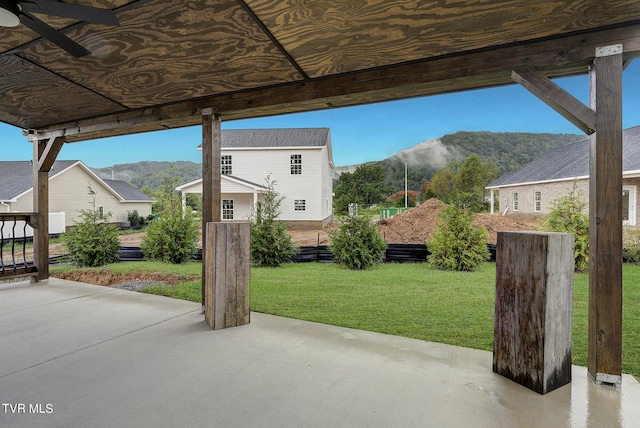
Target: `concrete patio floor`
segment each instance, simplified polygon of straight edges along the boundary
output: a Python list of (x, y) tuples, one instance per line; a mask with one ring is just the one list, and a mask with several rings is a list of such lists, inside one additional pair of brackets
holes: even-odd
[(632, 376), (624, 375), (622, 387), (597, 386), (588, 381), (586, 368), (573, 366), (573, 383), (542, 396), (491, 372), (492, 354), (488, 352), (254, 313), (250, 325), (215, 331), (208, 327), (197, 303), (61, 280), (53, 279), (36, 286), (25, 282), (0, 285), (0, 427), (473, 427), (640, 427), (640, 385)]

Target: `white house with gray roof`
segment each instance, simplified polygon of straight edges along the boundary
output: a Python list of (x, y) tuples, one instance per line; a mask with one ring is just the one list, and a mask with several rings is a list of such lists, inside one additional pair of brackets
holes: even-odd
[[(330, 132), (329, 128), (288, 128), (275, 129), (223, 130), (221, 136), (221, 176), (222, 210), (221, 217), (223, 221), (248, 220), (256, 202), (263, 200), (267, 176), (275, 183), (275, 189), (282, 198), (280, 219), (287, 222), (289, 228), (296, 229), (322, 228), (333, 220), (332, 198), (332, 175), (334, 167), (332, 158)], [(184, 193), (202, 193), (202, 178), (182, 185), (176, 189)]]
[[(530, 214), (548, 214), (552, 207), (552, 202), (560, 196), (568, 193), (576, 182), (578, 189), (582, 190), (587, 200), (589, 189), (589, 139), (586, 139), (553, 149), (517, 171), (501, 176), (485, 188), (490, 190), (491, 208), (495, 199), (499, 198), (501, 214), (517, 213)], [(636, 209), (636, 204), (640, 182), (640, 126), (623, 130), (623, 189), (623, 216), (625, 224), (634, 225), (640, 224), (639, 214)]]
[[(151, 212), (151, 208), (154, 200), (136, 188), (123, 181), (102, 179), (83, 163), (78, 160), (61, 160), (55, 162), (49, 174), (49, 212), (54, 213), (65, 213), (65, 226), (74, 226), (74, 220), (79, 220), (79, 211), (85, 209), (91, 209), (91, 199), (88, 193), (89, 185), (96, 194), (96, 208), (113, 214), (110, 221), (122, 223), (127, 221), (128, 212), (136, 210), (140, 216), (148, 216)], [(33, 205), (33, 167), (31, 161), (0, 161), (0, 212), (31, 212)]]

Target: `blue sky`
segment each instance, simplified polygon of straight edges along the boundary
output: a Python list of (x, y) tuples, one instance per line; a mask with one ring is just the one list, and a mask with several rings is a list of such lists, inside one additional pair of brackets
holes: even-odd
[[(427, 140), (463, 130), (470, 131), (561, 133), (581, 134), (579, 130), (519, 85), (510, 86), (361, 106), (264, 118), (223, 122), (222, 129), (274, 128), (281, 127), (328, 127), (331, 131), (334, 161), (337, 166), (341, 166), (383, 159), (397, 152)], [(65, 145), (57, 159), (79, 159), (91, 167), (103, 167), (139, 161), (167, 161), (188, 160), (201, 163), (201, 152), (195, 149), (201, 142), (200, 126), (95, 140)], [(636, 60), (623, 72), (623, 124), (625, 128), (640, 125), (640, 61)], [(0, 160), (31, 160), (33, 148), (22, 135), (20, 129), (0, 123)], [(587, 105), (589, 80), (584, 76), (554, 80)]]

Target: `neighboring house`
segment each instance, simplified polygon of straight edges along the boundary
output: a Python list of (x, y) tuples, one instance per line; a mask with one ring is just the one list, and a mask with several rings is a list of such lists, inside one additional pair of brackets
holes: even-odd
[[(491, 207), (497, 192), (499, 194), (500, 210), (503, 214), (521, 213), (532, 214), (548, 214), (552, 208), (553, 201), (571, 190), (575, 182), (588, 200), (589, 184), (589, 139), (586, 139), (553, 149), (517, 171), (501, 176), (485, 188), (491, 191)], [(640, 182), (640, 126), (623, 130), (623, 209), (624, 224), (635, 225), (640, 224), (636, 204)]]
[[(111, 212), (110, 222), (126, 222), (129, 211), (137, 210), (139, 215), (145, 217), (151, 214), (151, 208), (154, 200), (139, 190), (123, 181), (101, 179), (88, 167), (78, 160), (65, 161), (61, 160), (55, 162), (49, 174), (49, 211), (52, 213), (65, 212), (65, 226), (75, 225), (74, 220), (79, 220), (79, 210), (92, 209), (90, 196), (88, 192), (89, 185), (96, 194), (96, 208), (106, 213)], [(33, 167), (31, 161), (0, 161), (0, 212), (31, 212), (33, 205)]]
[[(322, 228), (333, 220), (332, 196), (332, 175), (334, 166), (332, 158), (330, 132), (328, 128), (293, 128), (282, 129), (223, 130), (221, 141), (221, 211), (222, 221), (243, 220), (248, 219), (256, 203), (263, 200), (267, 176), (275, 183), (275, 190), (282, 198), (280, 219), (287, 222), (289, 228), (294, 229)], [(202, 193), (202, 179), (177, 187), (183, 193)]]

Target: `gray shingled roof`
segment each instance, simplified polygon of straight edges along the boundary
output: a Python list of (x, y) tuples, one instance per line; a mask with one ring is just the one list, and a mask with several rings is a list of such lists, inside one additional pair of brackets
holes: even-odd
[[(29, 190), (33, 187), (33, 167), (31, 161), (0, 161), (0, 200), (7, 201), (12, 199)], [(68, 168), (78, 162), (77, 160), (69, 160), (65, 161), (55, 161), (49, 175), (50, 177)]]
[(153, 202), (154, 199), (128, 183), (124, 181), (103, 179), (104, 182), (114, 191), (121, 196), (124, 201), (138, 201)]
[[(0, 161), (0, 201), (6, 201), (11, 200), (33, 188), (33, 169), (31, 161)], [(153, 199), (126, 182), (110, 180), (102, 180), (114, 191), (123, 198), (124, 201), (153, 201)], [(62, 160), (54, 162), (48, 177), (53, 176), (79, 162), (78, 160)]]
[(329, 128), (274, 128), (272, 129), (253, 129), (231, 130), (222, 130), (221, 135), (221, 144), (222, 148), (248, 148), (261, 147), (265, 148), (274, 147), (324, 147), (327, 143), (329, 132)]
[(266, 186), (255, 183), (241, 178), (236, 176), (230, 175), (226, 176), (234, 179), (246, 185), (253, 187), (262, 188), (260, 189), (269, 190)]
[[(550, 150), (537, 159), (518, 170), (504, 175), (489, 184), (488, 188), (544, 181), (568, 179), (589, 176), (589, 138)], [(640, 126), (623, 130), (623, 171), (635, 171), (640, 170)]]

